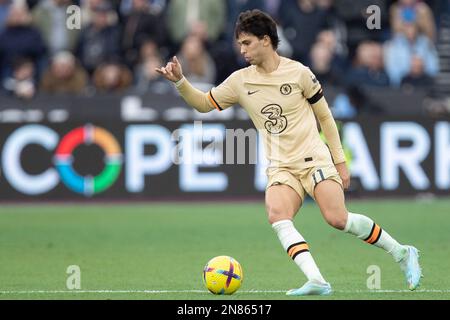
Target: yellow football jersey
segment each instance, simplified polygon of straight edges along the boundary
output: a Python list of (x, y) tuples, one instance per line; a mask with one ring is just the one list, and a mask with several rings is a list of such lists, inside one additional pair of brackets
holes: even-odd
[(333, 163), (329, 149), (320, 137), (315, 116), (313, 110), (315, 101), (322, 97), (322, 90), (318, 81), (310, 69), (300, 63), (282, 56), (277, 70), (267, 74), (258, 72), (254, 65), (239, 70), (230, 75), (224, 82), (210, 91), (208, 95), (209, 102), (219, 110), (223, 110), (237, 103), (245, 108), (264, 141), (266, 156), (270, 162), (269, 168), (301, 169)]

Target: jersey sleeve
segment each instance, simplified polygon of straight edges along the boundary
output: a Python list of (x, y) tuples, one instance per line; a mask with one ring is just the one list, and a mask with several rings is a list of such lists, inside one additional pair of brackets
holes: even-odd
[(238, 103), (239, 99), (238, 89), (240, 85), (239, 84), (239, 78), (240, 80), (239, 72), (235, 72), (219, 85), (210, 90), (208, 94), (208, 98), (210, 102), (214, 107), (220, 111), (224, 110)]
[(303, 91), (304, 96), (311, 105), (317, 103), (323, 96), (323, 94), (321, 86), (315, 75), (313, 73), (308, 67), (302, 66), (301, 68), (299, 84)]

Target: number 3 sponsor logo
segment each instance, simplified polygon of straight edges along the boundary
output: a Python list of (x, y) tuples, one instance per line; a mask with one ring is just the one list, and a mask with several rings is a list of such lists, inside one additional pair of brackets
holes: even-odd
[(277, 134), (281, 133), (286, 129), (288, 122), (286, 117), (282, 115), (283, 110), (280, 105), (276, 104), (271, 104), (264, 107), (260, 112), (265, 115), (269, 120), (265, 122), (265, 127), (268, 132), (272, 134)]

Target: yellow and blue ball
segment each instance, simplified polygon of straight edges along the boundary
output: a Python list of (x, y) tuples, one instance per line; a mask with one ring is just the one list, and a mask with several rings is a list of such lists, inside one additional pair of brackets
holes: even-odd
[(230, 295), (237, 291), (241, 286), (243, 278), (243, 273), (242, 268), (239, 262), (230, 256), (218, 256), (211, 259), (204, 268), (203, 273), (203, 280), (206, 287), (211, 293), (221, 295), (223, 294)]

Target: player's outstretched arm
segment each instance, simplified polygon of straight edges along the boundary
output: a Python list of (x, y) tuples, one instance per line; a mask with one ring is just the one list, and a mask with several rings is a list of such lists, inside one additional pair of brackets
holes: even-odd
[(165, 67), (158, 68), (154, 69), (166, 79), (172, 82), (174, 82), (176, 87), (180, 94), (187, 103), (198, 111), (203, 113), (208, 112), (214, 109), (214, 106), (211, 105), (208, 98), (206, 94), (197, 89), (193, 87), (183, 75), (181, 65), (175, 55), (172, 60), (167, 63)]

